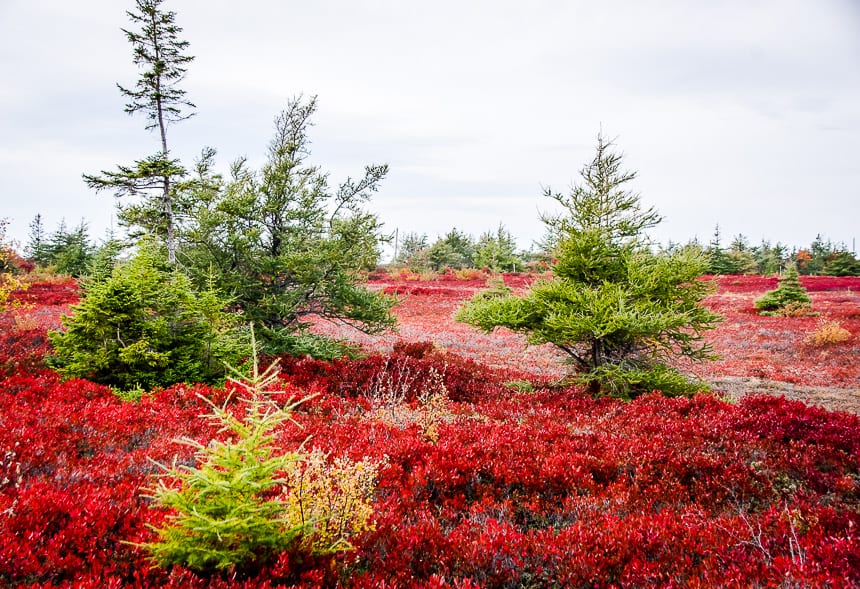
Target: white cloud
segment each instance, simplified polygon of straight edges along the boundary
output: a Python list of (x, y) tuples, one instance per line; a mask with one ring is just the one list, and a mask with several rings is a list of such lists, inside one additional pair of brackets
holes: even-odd
[[(860, 35), (860, 11), (852, 1), (759, 0), (634, 2), (498, 1), (418, 3), (374, 0), (303, 2), (265, 0), (190, 2), (168, 0), (196, 56), (185, 85), (199, 114), (170, 130), (175, 152), (190, 161), (203, 145), (217, 146), (223, 164), (242, 154), (261, 163), (277, 112), (297, 93), (318, 94), (320, 107), (312, 133), (314, 160), (332, 171), (332, 181), (359, 174), (367, 163), (388, 161), (393, 169), (373, 205), (389, 226), (436, 235), (455, 225), (476, 234), (504, 221), (525, 246), (543, 232), (537, 217), (542, 184), (564, 191), (591, 155), (598, 129), (617, 137), (645, 202), (654, 205), (667, 217), (657, 236), (662, 239), (708, 238), (718, 221), (726, 235), (742, 233), (803, 246), (818, 233), (850, 243), (860, 214), (860, 171), (853, 158), (860, 149)], [(114, 0), (91, 0), (84, 11), (79, 5), (56, 3), (51, 7), (13, 0), (0, 4), (0, 67), (14, 74), (0, 90), (0, 115), (5, 147), (0, 153), (2, 216), (14, 217), (13, 232), (22, 236), (36, 211), (74, 218), (85, 212), (97, 235), (109, 217), (109, 197), (91, 195), (80, 182), (80, 174), (131, 161), (156, 148), (141, 119), (126, 117), (114, 83), (132, 84), (136, 75), (123, 34), (125, 5)]]

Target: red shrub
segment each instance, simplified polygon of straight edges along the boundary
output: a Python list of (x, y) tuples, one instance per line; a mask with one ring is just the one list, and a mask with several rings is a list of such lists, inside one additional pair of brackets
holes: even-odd
[(13, 293), (10, 298), (24, 303), (44, 306), (47, 305), (64, 305), (72, 303), (77, 303), (79, 299), (79, 289), (77, 284), (74, 279), (69, 279), (59, 282), (43, 282), (30, 284), (27, 289)]
[[(150, 509), (139, 490), (158, 469), (151, 461), (191, 463), (192, 451), (172, 441), (180, 435), (206, 442), (218, 433), (198, 416), (206, 410), (202, 397), (223, 404), (232, 390), (196, 385), (177, 385), (145, 397), (137, 404), (120, 402), (107, 388), (80, 380), (61, 381), (53, 371), (35, 368), (47, 346), (42, 328), (28, 332), (2, 331), (0, 357), (8, 369), (0, 384), (0, 586), (257, 588), (274, 586), (383, 588), (388, 587), (460, 588), (536, 586), (703, 587), (726, 586), (860, 586), (860, 416), (817, 409), (775, 397), (749, 395), (733, 406), (708, 396), (674, 400), (651, 394), (630, 403), (591, 398), (572, 386), (521, 392), (503, 386), (510, 374), (443, 350), (429, 341), (391, 341), (393, 351), (350, 362), (283, 358), (286, 396), (318, 393), (293, 415), (300, 426), (283, 429), (278, 440), (286, 451), (302, 444), (356, 460), (366, 457), (382, 463), (374, 504), (376, 529), (354, 540), (355, 551), (325, 559), (292, 560), (286, 556), (248, 577), (202, 577), (180, 567), (167, 571), (149, 567), (144, 553), (128, 543), (144, 541), (163, 514)], [(720, 337), (754, 357), (742, 361), (769, 374), (808, 380), (771, 357), (803, 354), (788, 344), (806, 326), (802, 319), (738, 321)], [(450, 397), (448, 418), (438, 423), (438, 438), (428, 439), (418, 424), (381, 422), (367, 408), (375, 386), (399, 386), (407, 403), (436, 377), (441, 374)], [(722, 291), (713, 301), (734, 312), (756, 293)], [(832, 302), (834, 312), (845, 305), (829, 297), (853, 297), (848, 291), (821, 292), (815, 302)], [(432, 309), (441, 317), (458, 301), (451, 296)], [(851, 358), (844, 359), (844, 379), (852, 378)], [(829, 379), (841, 366), (830, 355)], [(523, 369), (518, 375), (541, 381)]]

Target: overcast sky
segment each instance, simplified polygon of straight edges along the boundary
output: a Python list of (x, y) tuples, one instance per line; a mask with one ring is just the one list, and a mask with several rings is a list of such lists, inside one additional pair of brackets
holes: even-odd
[[(718, 222), (727, 243), (735, 234), (803, 246), (819, 234), (850, 246), (860, 235), (860, 1), (820, 0), (411, 1), (167, 0), (195, 57), (184, 84), (198, 115), (168, 129), (174, 154), (190, 164), (203, 146), (216, 147), (221, 168), (240, 155), (260, 165), (273, 129), (273, 119), (292, 95), (318, 94), (319, 108), (312, 131), (313, 161), (331, 172), (333, 182), (361, 174), (366, 163), (389, 163), (391, 172), (371, 204), (390, 230), (427, 232), (432, 240), (454, 226), (476, 235), (503, 222), (524, 248), (544, 233), (538, 213), (552, 208), (541, 187), (565, 192), (593, 153), (598, 130), (615, 139), (628, 167), (639, 172), (634, 188), (666, 218), (651, 234), (660, 241), (709, 240)], [(157, 136), (144, 130), (144, 118), (126, 116), (116, 82), (132, 87), (138, 76), (123, 32), (132, 0), (0, 0), (0, 217), (10, 218), (12, 236), (25, 243), (29, 221), (40, 212), (51, 231), (63, 217), (70, 226), (85, 218), (95, 239), (111, 225), (114, 198), (88, 190), (80, 177), (156, 152)]]

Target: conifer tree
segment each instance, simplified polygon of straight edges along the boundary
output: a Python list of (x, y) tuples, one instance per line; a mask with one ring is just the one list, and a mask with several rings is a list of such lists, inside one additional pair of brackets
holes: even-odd
[(829, 255), (826, 259), (824, 267), (824, 274), (832, 276), (856, 276), (860, 275), (860, 262), (853, 253), (843, 247)]
[(48, 243), (41, 214), (37, 214), (29, 225), (30, 231), (26, 251), (32, 261), (36, 264), (42, 266), (47, 265), (49, 261)]
[(405, 264), (410, 268), (414, 270), (421, 270), (425, 268), (427, 263), (426, 256), (428, 245), (428, 237), (426, 233), (409, 232), (403, 236), (395, 262)]
[(290, 567), (296, 569), (302, 556), (329, 554), (352, 549), (349, 538), (373, 528), (371, 497), (375, 490), (378, 465), (368, 461), (354, 463), (343, 458), (329, 466), (321, 451), (307, 452), (301, 448), (285, 453), (276, 439), (278, 430), (292, 421), (292, 411), (303, 401), (285, 397), (280, 389), (277, 362), (260, 372), (255, 347), (251, 376), (230, 380), (245, 411), (236, 413), (225, 404), (219, 407), (208, 400), (210, 411), (205, 417), (230, 435), (225, 439), (215, 439), (206, 444), (185, 437), (177, 441), (196, 449), (196, 465), (161, 465), (163, 474), (149, 494), (155, 505), (171, 509), (161, 528), (154, 528), (158, 539), (142, 545), (150, 551), (154, 562), (162, 566), (180, 564), (201, 572), (252, 573), (284, 551), (291, 556)]
[(678, 357), (701, 361), (712, 356), (710, 346), (703, 342), (703, 331), (714, 328), (719, 318), (699, 304), (712, 285), (697, 279), (707, 267), (707, 259), (699, 247), (684, 247), (673, 253), (653, 253), (644, 231), (661, 221), (654, 208), (643, 209), (638, 195), (625, 187), (636, 175), (621, 169), (621, 156), (611, 151), (612, 144), (599, 135), (596, 157), (581, 172), (583, 183), (574, 187), (569, 196), (545, 191), (563, 207), (565, 213), (543, 217), (550, 231), (545, 243), (553, 243), (553, 278), (535, 282), (523, 296), (500, 293), (495, 297), (480, 293), (459, 310), (458, 319), (487, 332), (501, 326), (526, 334), (530, 344), (552, 343), (567, 354), (576, 367), (579, 382), (587, 384), (591, 392), (627, 398), (656, 389), (668, 394), (685, 394), (702, 388), (702, 383), (691, 382), (667, 363)]
[(495, 233), (488, 231), (481, 235), (475, 247), (473, 258), (473, 263), (476, 268), (487, 268), (493, 272), (516, 271), (522, 269), (522, 261), (515, 253), (516, 243), (512, 235), (501, 223)]
[(811, 300), (799, 279), (799, 275), (796, 265), (792, 264), (780, 278), (777, 289), (770, 291), (755, 301), (754, 305), (761, 315), (799, 314), (808, 314), (811, 310)]
[(233, 316), (222, 311), (228, 302), (213, 289), (195, 290), (186, 275), (175, 266), (168, 265), (160, 248), (145, 240), (138, 245), (138, 253), (132, 260), (109, 269), (105, 267), (83, 284), (84, 290), (81, 302), (72, 306), (73, 314), (63, 318), (63, 330), (49, 334), (55, 349), (54, 364), (65, 377), (85, 378), (125, 390), (165, 386), (178, 382), (214, 382), (225, 376), (224, 361), (235, 362), (244, 351), (241, 347), (242, 335)]
[(164, 239), (169, 263), (176, 263), (177, 227), (175, 204), (175, 182), (187, 173), (178, 160), (170, 157), (167, 131), (168, 125), (193, 116), (194, 105), (185, 98), (186, 91), (178, 86), (186, 74), (186, 67), (194, 58), (185, 53), (189, 43), (179, 38), (182, 29), (175, 24), (175, 13), (161, 9), (162, 0), (136, 0), (136, 11), (126, 13), (138, 30), (123, 30), (132, 46), (134, 63), (143, 70), (135, 86), (131, 88), (118, 85), (120, 91), (128, 101), (124, 111), (129, 114), (143, 113), (147, 120), (146, 130), (158, 130), (161, 150), (128, 166), (119, 165), (116, 171), (102, 171), (101, 175), (83, 175), (86, 183), (97, 191), (112, 190), (117, 197), (136, 197), (138, 202), (118, 204), (120, 221), (129, 226), (139, 227)]
[(190, 214), (185, 231), (187, 266), (199, 285), (212, 274), (219, 288), (233, 295), (245, 318), (257, 325), (266, 351), (309, 353), (295, 337), (303, 332), (310, 315), (348, 324), (366, 332), (378, 332), (393, 325), (390, 308), (394, 301), (380, 293), (369, 291), (360, 284), (364, 272), (376, 265), (381, 224), (376, 216), (362, 207), (387, 173), (387, 165), (370, 165), (359, 180), (346, 179), (335, 191), (328, 186), (328, 175), (308, 162), (310, 141), (307, 133), (316, 107), (316, 98), (292, 100), (276, 121), (275, 133), (269, 147), (269, 158), (259, 172), (250, 169), (244, 159), (235, 162), (228, 182), (210, 172), (215, 152), (206, 151), (198, 164), (198, 177), (182, 195)]

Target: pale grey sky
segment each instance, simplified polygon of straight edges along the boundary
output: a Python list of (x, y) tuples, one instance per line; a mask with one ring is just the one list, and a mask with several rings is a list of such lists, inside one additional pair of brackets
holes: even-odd
[[(169, 128), (174, 153), (189, 163), (205, 144), (217, 148), (222, 168), (239, 155), (261, 164), (276, 115), (295, 94), (318, 94), (320, 107), (312, 131), (313, 161), (331, 172), (333, 182), (362, 173), (364, 164), (389, 162), (392, 171), (371, 204), (390, 230), (427, 232), (432, 239), (454, 226), (476, 235), (503, 222), (525, 248), (544, 231), (537, 214), (551, 205), (542, 195), (542, 185), (565, 191), (592, 155), (598, 129), (615, 138), (629, 168), (639, 172), (634, 188), (666, 218), (652, 234), (659, 241), (709, 240), (718, 222), (727, 241), (735, 234), (803, 246), (818, 234), (849, 244), (860, 235), (860, 6), (857, 0), (709, 0), (515, 1), (305, 0), (168, 0), (194, 56), (184, 87), (198, 108), (196, 117)], [(0, 216), (11, 219), (11, 235), (25, 242), (29, 221), (41, 212), (50, 231), (63, 217), (71, 226), (85, 218), (96, 238), (111, 224), (113, 197), (88, 191), (80, 177), (146, 156), (158, 149), (157, 136), (144, 130), (144, 118), (126, 116), (116, 83), (132, 86), (138, 75), (123, 33), (132, 0), (0, 0), (0, 183)]]

